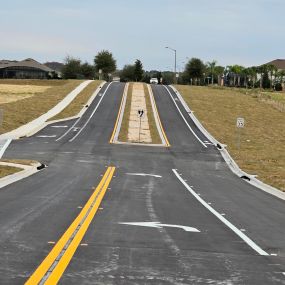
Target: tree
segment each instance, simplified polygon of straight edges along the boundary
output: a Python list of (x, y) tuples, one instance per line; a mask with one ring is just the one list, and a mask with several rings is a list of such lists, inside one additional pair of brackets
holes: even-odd
[(112, 53), (106, 50), (103, 50), (97, 54), (94, 59), (95, 68), (96, 72), (99, 72), (99, 70), (102, 70), (103, 77), (104, 79), (108, 79), (108, 74), (114, 72), (116, 69), (116, 61), (113, 57)]
[(67, 56), (64, 61), (64, 65), (62, 69), (62, 72), (63, 78), (68, 79), (78, 79), (82, 77), (81, 74), (81, 60), (76, 58), (70, 57), (72, 56)]
[(81, 68), (81, 73), (84, 77), (86, 79), (90, 79), (94, 78), (94, 74), (95, 70), (94, 71), (94, 66), (90, 65), (89, 63), (85, 62), (86, 63), (82, 64), (80, 70)]
[(201, 60), (197, 58), (193, 58), (189, 60), (189, 61), (186, 65), (184, 73), (184, 75), (188, 82), (190, 82), (192, 78), (193, 79), (195, 83), (197, 86), (198, 80), (200, 84), (201, 77), (202, 79), (205, 68), (205, 66)]
[(135, 62), (134, 75), (135, 81), (141, 81), (143, 77), (143, 73), (144, 74), (142, 62), (138, 59)]
[(273, 76), (276, 77), (273, 75), (276, 75), (277, 69), (273, 64), (268, 64), (267, 67), (267, 71), (269, 72), (270, 78), (270, 86), (271, 90), (273, 86)]
[(218, 61), (214, 60), (211, 62), (207, 62), (207, 65), (210, 71), (211, 75), (211, 83), (213, 86), (214, 82), (215, 69), (217, 62)]
[(121, 70), (120, 74), (120, 78), (122, 82), (135, 81), (135, 65), (125, 65), (123, 69)]

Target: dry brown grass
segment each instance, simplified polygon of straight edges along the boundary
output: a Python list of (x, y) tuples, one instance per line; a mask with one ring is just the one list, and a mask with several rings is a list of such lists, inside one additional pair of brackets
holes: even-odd
[(30, 166), (38, 163), (38, 161), (32, 160), (16, 159), (1, 159), (0, 162), (4, 162), (18, 164), (26, 165), (30, 165)]
[(12, 102), (24, 99), (30, 97), (31, 97), (39, 93), (41, 93), (47, 90), (50, 86), (27, 85), (22, 85), (4, 84), (0, 84), (0, 104), (3, 104)]
[(162, 142), (158, 132), (154, 117), (153, 111), (151, 103), (149, 91), (145, 82), (144, 84), (144, 88), (146, 105), (148, 120), (151, 137), (152, 143), (155, 144), (161, 144)]
[(57, 120), (66, 118), (71, 117), (77, 115), (80, 111), (86, 104), (98, 87), (102, 82), (103, 81), (95, 80), (96, 81), (92, 82), (78, 94), (74, 100), (61, 112), (49, 120)]
[[(285, 191), (285, 138), (284, 134), (285, 126), (285, 113), (278, 110), (266, 102), (262, 101), (258, 96), (249, 96), (239, 91), (218, 88), (186, 86), (176, 86), (190, 107), (201, 122), (212, 135), (222, 143), (227, 144), (230, 153), (242, 169), (251, 174), (257, 174), (259, 179), (284, 191)], [(244, 117), (246, 122), (245, 128), (241, 131), (241, 147), (239, 152), (237, 145), (237, 136), (236, 117)]]
[(47, 80), (29, 79), (0, 79), (0, 87), (2, 84), (15, 85), (24, 85), (43, 86), (57, 86), (64, 85), (66, 81), (67, 80)]
[(5, 166), (0, 165), (0, 178), (16, 173), (22, 171), (23, 169), (15, 167)]
[(123, 118), (121, 126), (120, 131), (118, 138), (119, 141), (123, 142), (127, 142), (128, 140), (128, 131), (129, 121), (131, 109), (132, 94), (133, 88), (133, 83), (129, 83), (129, 85), (127, 93), (126, 105), (125, 106)]
[(3, 119), (3, 123), (0, 129), (0, 133), (4, 133), (12, 130), (35, 119), (48, 111), (52, 108), (70, 92), (78, 86), (83, 80), (16, 80), (0, 80), (0, 84), (8, 84), (7, 81), (11, 84), (30, 84), (44, 86), (52, 86), (41, 93), (35, 95), (31, 97), (23, 99), (19, 101), (4, 104), (0, 104), (0, 109), (2, 109), (4, 114)]

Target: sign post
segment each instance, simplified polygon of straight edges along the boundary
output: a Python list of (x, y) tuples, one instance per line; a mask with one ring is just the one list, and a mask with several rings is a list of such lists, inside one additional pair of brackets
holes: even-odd
[(139, 125), (139, 143), (140, 141), (141, 127), (141, 120), (144, 116), (144, 110), (143, 109), (139, 109), (138, 111)]
[(4, 113), (4, 110), (2, 109), (0, 109), (0, 129), (2, 126)]
[(238, 140), (237, 144), (238, 150), (240, 153), (241, 139), (241, 129), (244, 128), (245, 124), (245, 122), (244, 118), (241, 117), (237, 118), (236, 125), (236, 126), (238, 130)]

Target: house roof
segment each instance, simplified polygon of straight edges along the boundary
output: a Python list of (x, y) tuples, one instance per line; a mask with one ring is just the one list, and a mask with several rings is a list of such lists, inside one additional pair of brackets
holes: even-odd
[(50, 68), (42, 64), (31, 58), (26, 59), (21, 61), (0, 60), (0, 69), (6, 68), (9, 67), (29, 67), (39, 69), (47, 72), (51, 72), (54, 71)]
[(267, 65), (273, 65), (278, 69), (280, 69), (285, 70), (285, 59), (276, 59), (272, 61), (267, 63)]

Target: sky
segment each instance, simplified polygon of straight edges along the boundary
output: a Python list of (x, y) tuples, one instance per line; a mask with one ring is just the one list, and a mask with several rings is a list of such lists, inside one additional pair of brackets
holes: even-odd
[(103, 49), (111, 51), (116, 60), (118, 68), (122, 68), (126, 64), (133, 64), (136, 59), (141, 59), (145, 70), (174, 70), (174, 52), (164, 47), (168, 46), (177, 50), (177, 68), (180, 72), (189, 58), (197, 57), (206, 62), (215, 60), (222, 66), (237, 64), (245, 66), (259, 65), (277, 58), (285, 58), (284, 16), (285, 0), (241, 0), (237, 1), (225, 0), (80, 0), (0, 0), (0, 59), (20, 60), (30, 57), (42, 62), (51, 61), (63, 61), (68, 55), (93, 63), (94, 56)]

